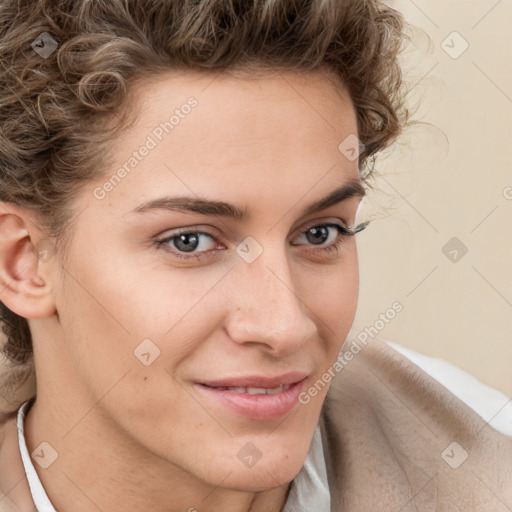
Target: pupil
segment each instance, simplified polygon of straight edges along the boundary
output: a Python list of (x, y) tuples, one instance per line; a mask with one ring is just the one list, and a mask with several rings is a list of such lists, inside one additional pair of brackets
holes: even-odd
[[(320, 244), (324, 243), (327, 238), (328, 238), (327, 227), (323, 226), (325, 227), (316, 228), (312, 228), (308, 231), (308, 240), (312, 243), (316, 243)], [(321, 240), (318, 240), (318, 235), (321, 234), (320, 236)], [(313, 237), (309, 236), (310, 233), (312, 233)]]
[[(183, 234), (178, 236), (178, 242), (176, 245), (177, 248), (186, 252), (191, 252), (197, 248), (198, 236), (193, 234)], [(185, 244), (180, 248), (180, 243)], [(190, 242), (190, 240), (191, 239), (194, 241)]]

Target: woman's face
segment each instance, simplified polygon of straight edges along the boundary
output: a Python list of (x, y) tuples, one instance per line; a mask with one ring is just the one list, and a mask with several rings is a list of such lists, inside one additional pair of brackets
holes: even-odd
[[(307, 209), (349, 182), (358, 182), (356, 113), (346, 92), (336, 88), (321, 72), (305, 77), (288, 73), (241, 79), (221, 75), (182, 73), (149, 81), (139, 87), (140, 117), (134, 127), (108, 149), (115, 162), (102, 179), (86, 185), (77, 199), (73, 237), (66, 261), (50, 260), (55, 276), (55, 307), (58, 315), (36, 342), (39, 397), (49, 396), (43, 383), (52, 380), (53, 401), (69, 405), (69, 443), (81, 438), (81, 428), (104, 433), (91, 442), (143, 464), (156, 459), (210, 484), (235, 489), (264, 490), (293, 480), (304, 462), (328, 387), (324, 387), (304, 405), (296, 397), (320, 379), (334, 362), (355, 317), (358, 292), (358, 265), (355, 237), (341, 237), (338, 250), (334, 248), (340, 226), (353, 226), (360, 194), (308, 213)], [(206, 206), (206, 201), (223, 203), (220, 207)], [(245, 217), (233, 215), (235, 209), (245, 211)], [(285, 391), (278, 387), (300, 381)]]

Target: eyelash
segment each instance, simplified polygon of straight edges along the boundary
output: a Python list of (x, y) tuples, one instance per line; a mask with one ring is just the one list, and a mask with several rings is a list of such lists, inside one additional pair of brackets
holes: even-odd
[[(339, 231), (335, 241), (331, 245), (317, 249), (314, 249), (313, 252), (321, 252), (325, 254), (335, 253), (339, 252), (343, 243), (346, 238), (351, 237), (364, 230), (371, 221), (366, 221), (353, 228), (349, 228), (346, 226), (333, 223), (328, 223), (311, 226), (300, 232), (301, 237), (313, 228), (328, 227), (334, 227)], [(204, 235), (213, 239), (216, 240), (214, 236), (209, 233), (201, 231), (183, 230), (172, 235), (160, 240), (156, 240), (155, 242), (158, 248), (164, 246), (169, 242), (184, 234), (191, 234)], [(197, 253), (191, 253), (185, 257), (183, 252), (172, 250), (171, 252), (175, 258), (184, 260), (201, 259), (208, 256), (208, 252), (215, 252), (215, 250), (211, 251), (204, 251)]]

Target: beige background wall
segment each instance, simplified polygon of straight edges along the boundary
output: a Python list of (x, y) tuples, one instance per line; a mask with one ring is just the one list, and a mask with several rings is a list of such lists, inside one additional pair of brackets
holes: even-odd
[[(389, 0), (389, 4), (403, 12), (407, 20), (414, 25), (414, 44), (404, 57), (406, 76), (411, 92), (408, 97), (422, 106), (413, 118), (432, 124), (412, 127), (401, 139), (400, 143), (379, 166), (374, 186), (377, 190), (363, 206), (360, 218), (373, 218), (372, 224), (358, 236), (361, 271), (361, 295), (353, 333), (372, 325), (398, 299), (404, 309), (380, 331), (379, 336), (421, 352), (448, 360), (512, 397), (512, 28), (512, 2), (505, 0)], [(453, 244), (442, 250), (452, 237), (458, 237)]]

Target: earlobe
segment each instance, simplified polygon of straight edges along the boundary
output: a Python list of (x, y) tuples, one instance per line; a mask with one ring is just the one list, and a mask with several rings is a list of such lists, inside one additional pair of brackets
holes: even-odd
[(0, 299), (11, 311), (25, 318), (40, 318), (52, 315), (55, 311), (55, 305), (53, 296), (51, 292), (51, 282), (47, 274), (49, 267), (38, 255), (36, 237), (42, 237), (41, 233), (35, 228), (28, 211), (12, 205), (3, 203), (0, 209)]

